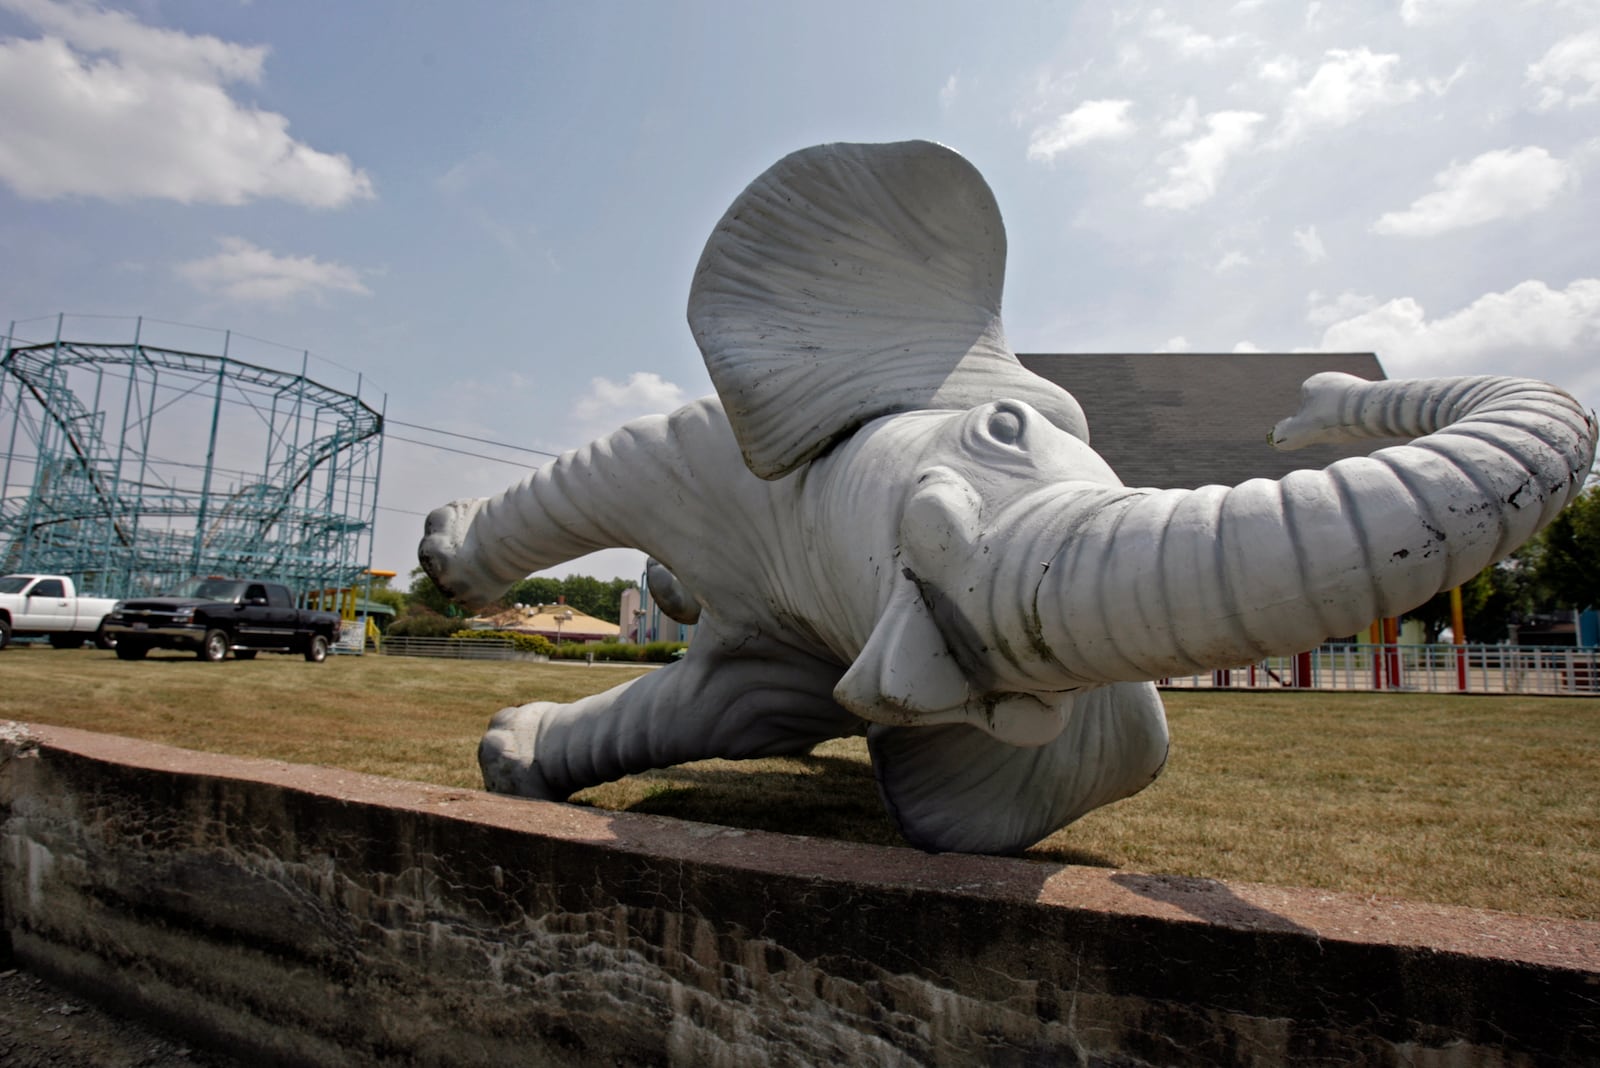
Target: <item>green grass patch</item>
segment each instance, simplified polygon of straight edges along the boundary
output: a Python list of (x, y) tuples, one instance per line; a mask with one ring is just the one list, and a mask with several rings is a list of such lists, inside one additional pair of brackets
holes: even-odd
[[(1080, 820), (1029, 851), (1029, 857), (1147, 871), (1326, 888), (1573, 918), (1600, 919), (1600, 700), (1395, 694), (1179, 692), (1166, 694), (1173, 739), (1170, 767), (1149, 790)], [(213, 665), (173, 653), (125, 663), (106, 652), (17, 646), (0, 653), (0, 718), (80, 727), (212, 751), (331, 766), (458, 787), (479, 787), (474, 751), (489, 716), (503, 706), (535, 700), (571, 700), (635, 677), (648, 667), (339, 656), (320, 666), (277, 655)], [(578, 802), (750, 828), (903, 845), (880, 805), (861, 738), (819, 745), (809, 756), (743, 762), (705, 761), (627, 778), (577, 794)]]

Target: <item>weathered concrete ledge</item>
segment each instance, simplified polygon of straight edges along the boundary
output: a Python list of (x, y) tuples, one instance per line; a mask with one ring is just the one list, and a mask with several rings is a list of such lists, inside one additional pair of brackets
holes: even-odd
[(262, 1062), (333, 1065), (678, 1064), (682, 1065), (1363, 1064), (1451, 1065), (1600, 1063), (1600, 926), (1318, 892), (854, 845), (502, 798), (315, 767), (216, 756), (69, 729), (12, 724), (0, 729), (0, 906), (14, 959), (75, 990)]

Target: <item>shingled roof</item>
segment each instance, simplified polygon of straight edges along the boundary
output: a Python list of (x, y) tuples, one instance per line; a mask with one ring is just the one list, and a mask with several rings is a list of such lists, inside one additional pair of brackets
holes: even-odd
[(1128, 485), (1188, 489), (1207, 484), (1235, 484), (1252, 477), (1279, 478), (1297, 468), (1319, 468), (1346, 456), (1364, 455), (1395, 441), (1369, 440), (1341, 446), (1315, 446), (1293, 451), (1276, 451), (1266, 440), (1273, 425), (1298, 409), (1300, 383), (1315, 373), (1335, 370), (1373, 381), (1387, 377), (1373, 353), (1164, 353), (1160, 354), (1018, 354), (1023, 366), (1073, 393), (1086, 413), (1092, 445)]

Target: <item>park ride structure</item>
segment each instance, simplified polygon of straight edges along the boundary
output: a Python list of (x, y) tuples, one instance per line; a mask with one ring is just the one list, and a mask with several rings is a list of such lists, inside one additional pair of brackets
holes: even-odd
[[(361, 376), (350, 393), (309, 377), (310, 353), (284, 350), (227, 332), (198, 331), (159, 321), (55, 316), (44, 338), (24, 336), (29, 324), (11, 324), (0, 352), (0, 569), (70, 574), (88, 592), (116, 598), (156, 594), (195, 574), (240, 575), (280, 582), (302, 595), (307, 591), (364, 585), (371, 561), (383, 442), (383, 400), (376, 408), (361, 398)], [(298, 362), (298, 373), (269, 365)]]

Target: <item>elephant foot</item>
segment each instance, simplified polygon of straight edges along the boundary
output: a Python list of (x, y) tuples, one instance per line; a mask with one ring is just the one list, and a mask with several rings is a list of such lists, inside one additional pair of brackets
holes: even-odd
[(543, 714), (560, 706), (549, 702), (534, 702), (526, 705), (506, 708), (495, 714), (479, 746), (478, 759), (487, 791), (543, 800), (564, 800), (566, 796), (554, 790), (546, 781), (537, 763), (535, 747), (538, 726)]
[(424, 536), (418, 548), (418, 558), (426, 572), (445, 595), (474, 608), (488, 603), (503, 592), (508, 583), (487, 572), (477, 554), (469, 546), (469, 536), (474, 520), (487, 502), (484, 498), (458, 500), (433, 510), (425, 521)]

